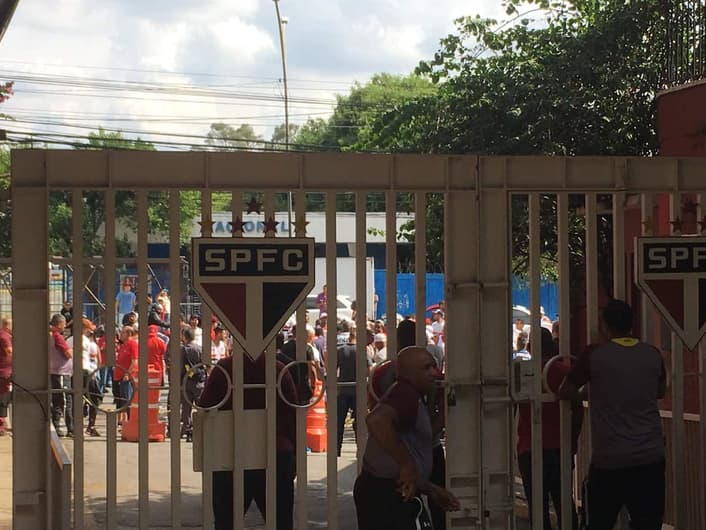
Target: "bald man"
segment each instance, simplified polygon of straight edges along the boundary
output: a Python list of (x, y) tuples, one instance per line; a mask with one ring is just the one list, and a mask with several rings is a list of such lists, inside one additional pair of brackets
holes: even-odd
[(433, 459), (433, 432), (431, 419), (423, 398), (434, 389), (436, 365), (432, 355), (423, 347), (411, 346), (400, 351), (397, 358), (397, 381), (383, 396), (367, 418), (369, 437), (364, 456), (363, 469), (355, 483), (354, 494), (359, 530), (407, 529), (432, 528), (419, 493), (427, 494), (440, 506), (449, 511), (459, 509), (459, 503), (450, 492), (429, 482)]

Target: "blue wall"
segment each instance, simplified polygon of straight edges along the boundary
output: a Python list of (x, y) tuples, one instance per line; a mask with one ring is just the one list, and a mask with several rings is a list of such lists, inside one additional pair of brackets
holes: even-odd
[[(403, 316), (415, 313), (415, 288), (414, 281), (415, 275), (410, 273), (398, 273), (397, 278), (397, 312)], [(548, 316), (553, 319), (557, 319), (558, 309), (558, 287), (555, 283), (542, 282), (540, 289), (540, 302)], [(444, 299), (444, 276), (440, 273), (427, 273), (426, 278), (426, 298), (427, 306), (435, 304)], [(379, 319), (386, 311), (385, 279), (387, 273), (383, 270), (375, 270), (375, 291), (378, 296), (377, 315)], [(513, 305), (522, 305), (529, 308), (529, 286), (513, 278), (512, 301)]]

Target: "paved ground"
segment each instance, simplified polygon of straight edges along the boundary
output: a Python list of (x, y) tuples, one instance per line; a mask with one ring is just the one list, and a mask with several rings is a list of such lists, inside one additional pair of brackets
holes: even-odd
[[(85, 522), (88, 530), (105, 528), (105, 458), (106, 448), (105, 437), (95, 438), (85, 438)], [(169, 528), (171, 519), (170, 447), (170, 443), (151, 443), (150, 448), (150, 528)], [(137, 473), (138, 447), (136, 443), (118, 442), (118, 526), (121, 530), (138, 528)], [(338, 461), (338, 491), (339, 529), (344, 530), (355, 530), (357, 526), (352, 495), (353, 485), (356, 476), (355, 455), (355, 446), (351, 430), (347, 428), (347, 435), (341, 457)], [(182, 527), (187, 528), (202, 528), (201, 473), (193, 473), (191, 445), (182, 441)], [(308, 490), (309, 528), (327, 528), (326, 454), (308, 454)], [(12, 436), (0, 437), (0, 530), (12, 528)], [(254, 504), (246, 516), (246, 527), (253, 529), (263, 528), (263, 522)], [(73, 452), (73, 440), (63, 439), (69, 455)], [(527, 527), (521, 522), (517, 529), (522, 530)], [(99, 430), (103, 431), (99, 414)]]
[[(87, 529), (100, 529), (105, 527), (105, 437), (87, 438), (85, 440), (85, 521)], [(150, 528), (170, 528), (171, 518), (170, 443), (151, 443), (150, 448)], [(119, 464), (117, 501), (118, 525), (120, 529), (136, 529), (138, 522), (137, 480), (138, 444), (119, 441), (117, 459)], [(202, 474), (193, 472), (191, 444), (182, 441), (182, 527), (187, 528), (201, 528), (201, 516), (202, 510), (201, 495)], [(355, 458), (355, 446), (351, 435), (344, 445), (342, 456), (338, 461), (338, 494), (339, 523), (341, 530), (352, 530), (356, 528), (352, 491), (356, 473)], [(309, 528), (327, 528), (326, 507), (326, 454), (308, 454), (309, 491)], [(12, 436), (0, 437), (0, 530), (12, 528)], [(246, 516), (246, 527), (251, 528), (264, 528), (262, 519), (254, 503)], [(71, 454), (73, 450), (73, 440), (63, 439), (67, 451)]]

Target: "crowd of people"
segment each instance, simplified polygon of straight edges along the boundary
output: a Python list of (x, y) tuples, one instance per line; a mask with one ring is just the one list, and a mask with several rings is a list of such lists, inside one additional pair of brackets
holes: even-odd
[[(365, 366), (368, 388), (366, 421), (369, 435), (354, 493), (359, 527), (364, 530), (390, 528), (445, 528), (445, 511), (459, 509), (459, 502), (445, 487), (445, 459), (442, 441), (445, 420), (442, 381), (447, 363), (443, 301), (424, 324), (427, 344), (416, 344), (418, 323), (411, 316), (395, 322), (368, 320), (365, 332), (359, 334), (354, 321), (343, 319), (330, 320), (324, 311), (314, 323), (305, 314), (304, 355), (298, 355), (296, 327), (283, 329), (276, 338), (277, 371), (281, 386), (277, 403), (277, 529), (292, 529), (296, 436), (295, 405), (311, 402), (317, 381), (323, 379), (332, 368), (328, 362), (329, 335), (335, 332), (337, 392), (337, 452), (340, 457), (348, 416), (356, 433), (358, 360), (357, 339), (365, 337)], [(659, 350), (631, 336), (633, 315), (629, 304), (614, 299), (601, 310), (602, 343), (588, 346), (575, 360), (554, 359), (559, 352), (559, 323), (543, 317), (539, 331), (546, 387), (558, 399), (542, 403), (543, 520), (545, 530), (551, 529), (550, 503), (561, 521), (562, 496), (570, 495), (572, 529), (579, 528), (572, 492), (561, 490), (560, 399), (570, 400), (572, 413), (570, 459), (574, 458), (583, 421), (583, 400), (591, 402), (592, 461), (585, 485), (584, 519), (589, 530), (611, 529), (621, 507), (626, 506), (634, 529), (660, 529), (664, 511), (665, 466), (664, 440), (657, 401), (665, 394), (666, 372)], [(105, 334), (83, 315), (82, 355), (83, 383), (90, 406), (84, 407), (88, 436), (100, 436), (95, 424), (95, 408), (111, 384), (117, 406), (129, 404), (138, 357), (138, 312), (128, 284), (119, 295), (130, 303), (118, 307), (118, 317), (123, 323), (116, 344), (116, 364), (111, 378), (104, 372)], [(180, 374), (185, 386), (181, 402), (180, 435), (191, 441), (193, 403), (211, 407), (223, 401), (232, 367), (232, 341), (223, 326), (215, 319), (210, 324), (211, 363), (203, 363), (203, 330), (200, 316), (181, 317)], [(67, 320), (75, 317), (69, 313), (56, 313), (50, 320), (50, 372), (53, 391), (51, 417), (57, 432), (70, 436), (73, 432), (72, 387), (74, 338), (66, 335)], [(166, 292), (146, 302), (149, 362), (159, 369), (162, 383), (171, 363), (168, 351), (170, 312)], [(532, 504), (532, 404), (516, 403), (517, 437), (517, 462), (531, 514)], [(232, 528), (232, 472), (220, 471), (213, 474), (213, 506), (216, 528)], [(12, 320), (4, 319), (0, 333), (0, 434), (6, 414), (7, 359), (12, 357)], [(265, 470), (245, 471), (245, 510), (253, 499), (264, 516), (266, 512)], [(513, 325), (514, 357), (518, 363), (532, 358), (531, 332), (519, 318)], [(243, 356), (244, 383), (261, 385), (266, 380), (264, 355), (255, 360)], [(259, 387), (244, 389), (244, 408), (265, 408), (265, 392)], [(396, 356), (387, 350), (389, 333), (396, 333)], [(231, 397), (220, 408), (231, 409)], [(301, 356), (306, 363), (291, 364)], [(210, 369), (216, 363), (224, 370)]]
[[(82, 314), (81, 363), (83, 378), (82, 383), (85, 393), (84, 415), (87, 419), (86, 435), (95, 437), (102, 436), (96, 427), (97, 409), (108, 392), (112, 395), (119, 426), (130, 419), (130, 407), (139, 363), (139, 325), (144, 322), (147, 327), (148, 364), (158, 372), (160, 386), (164, 386), (168, 378), (171, 359), (169, 353), (171, 305), (168, 292), (164, 289), (154, 298), (147, 296), (143, 318), (138, 313), (139, 304), (131, 283), (125, 280), (116, 298), (115, 364), (109, 367), (106, 361), (107, 339), (104, 326), (97, 326)], [(187, 317), (180, 313), (180, 360), (180, 376), (185, 386), (181, 399), (181, 425), (176, 429), (187, 441), (191, 441), (193, 428), (191, 418), (194, 403), (198, 400), (204, 385), (209, 364), (214, 364), (229, 355), (232, 349), (232, 342), (223, 325), (214, 318), (210, 327), (211, 345), (210, 363), (203, 363), (201, 318), (196, 313)], [(53, 315), (49, 323), (49, 359), (52, 394), (51, 418), (58, 435), (72, 437), (74, 433), (73, 403), (74, 341), (70, 324), (74, 319), (72, 303), (66, 301), (60, 312)], [(0, 416), (3, 412), (2, 395), (0, 391)], [(0, 379), (2, 376), (2, 359), (0, 355)], [(2, 335), (0, 331), (0, 348), (2, 348)]]

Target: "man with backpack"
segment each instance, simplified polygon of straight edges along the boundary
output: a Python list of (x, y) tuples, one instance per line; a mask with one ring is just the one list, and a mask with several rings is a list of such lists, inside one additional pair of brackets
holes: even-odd
[(207, 372), (205, 367), (202, 363), (201, 354), (201, 346), (195, 340), (195, 335), (193, 329), (185, 326), (182, 330), (181, 361), (181, 372), (180, 376), (184, 386), (181, 398), (181, 436), (185, 436), (187, 442), (191, 442), (193, 433), (192, 413), (193, 405), (200, 397), (203, 390), (206, 379)]

